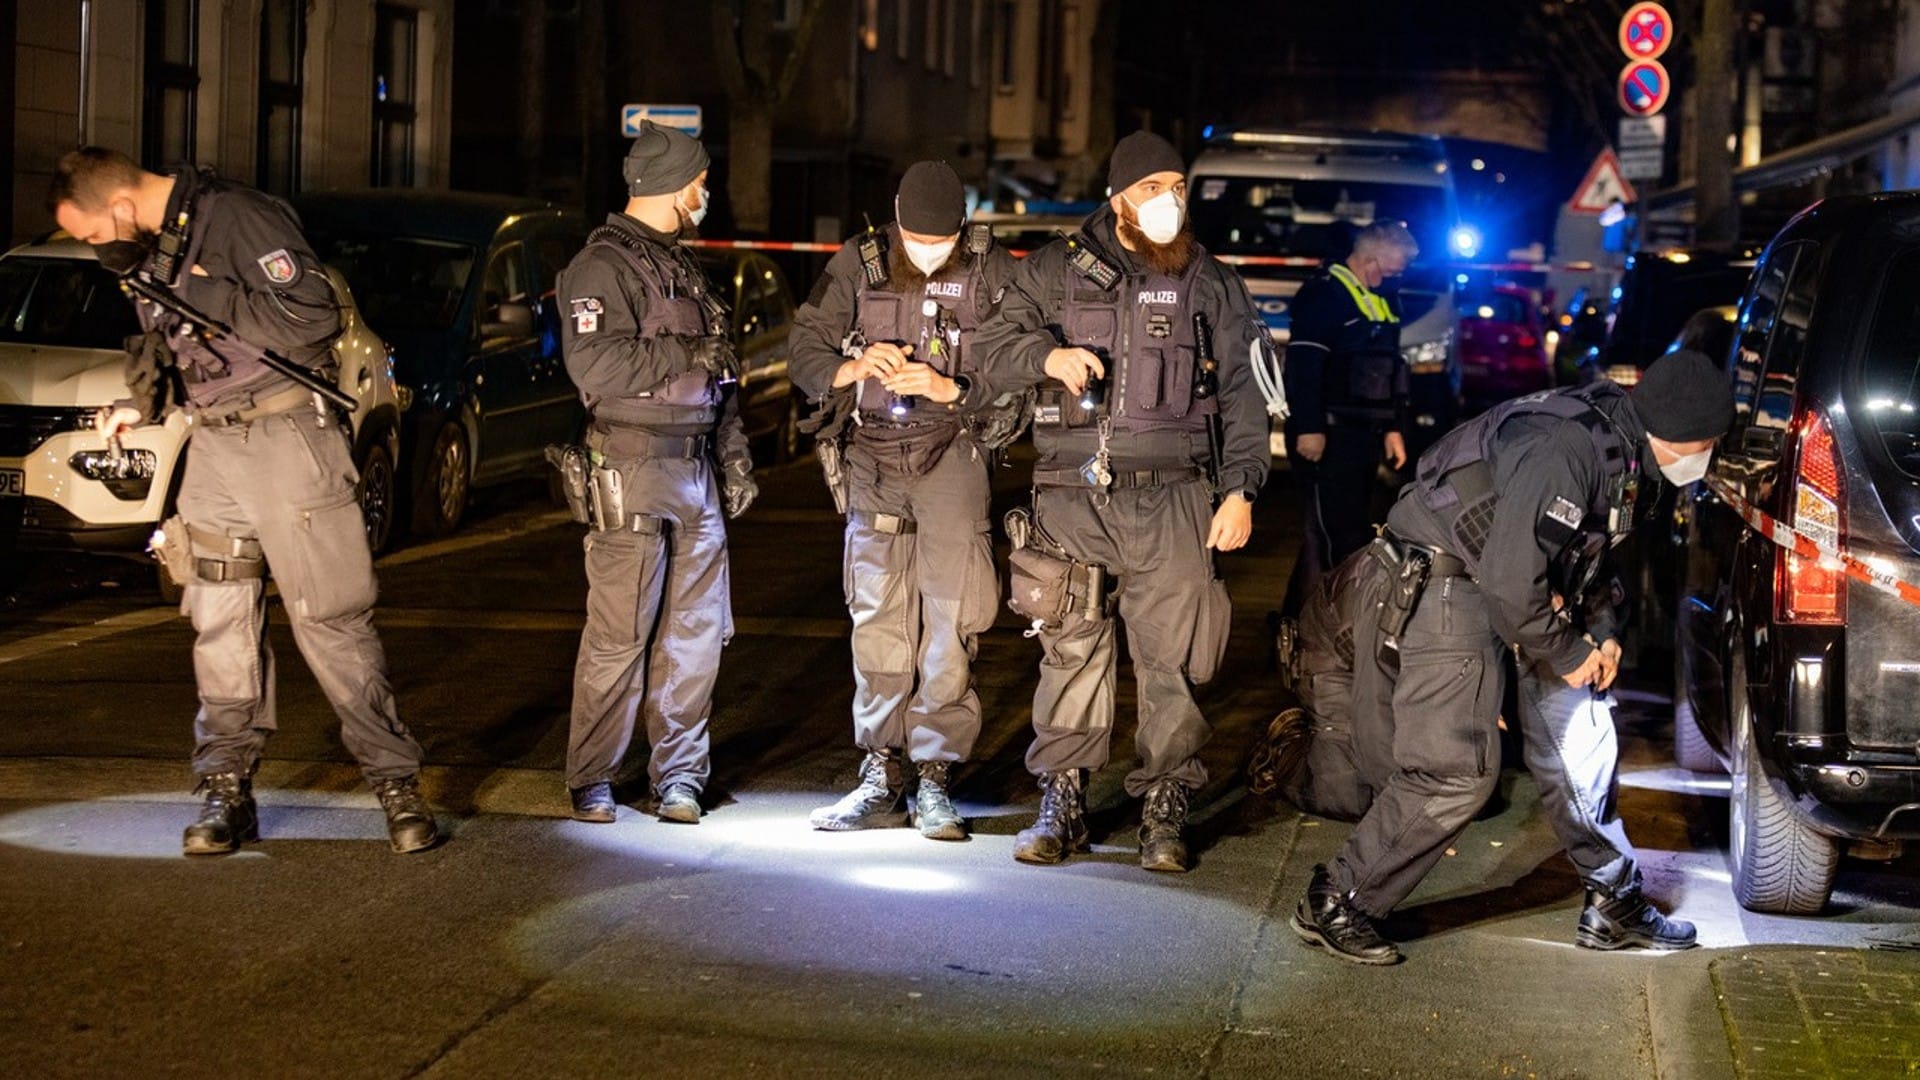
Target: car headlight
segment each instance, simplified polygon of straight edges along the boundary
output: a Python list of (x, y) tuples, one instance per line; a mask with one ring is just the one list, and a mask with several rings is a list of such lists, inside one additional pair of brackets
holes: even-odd
[(1448, 332), (1437, 339), (1402, 347), (1402, 356), (1413, 374), (1431, 374), (1444, 370), (1451, 347), (1452, 334)]
[(117, 452), (106, 450), (88, 450), (75, 453), (69, 460), (69, 467), (86, 479), (102, 483), (115, 497), (129, 501), (143, 500), (148, 496), (157, 467), (157, 457), (151, 450), (131, 449)]

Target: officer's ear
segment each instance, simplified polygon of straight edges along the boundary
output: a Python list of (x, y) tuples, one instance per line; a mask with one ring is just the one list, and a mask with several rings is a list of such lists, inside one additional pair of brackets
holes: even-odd
[(1125, 220), (1124, 208), (1125, 200), (1123, 194), (1118, 191), (1112, 191), (1109, 200), (1111, 211), (1120, 219)]

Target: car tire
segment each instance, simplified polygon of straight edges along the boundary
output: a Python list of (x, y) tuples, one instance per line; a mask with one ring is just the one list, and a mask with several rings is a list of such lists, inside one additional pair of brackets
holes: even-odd
[(1838, 867), (1840, 848), (1834, 839), (1816, 831), (1801, 821), (1767, 776), (1760, 757), (1745, 676), (1745, 662), (1736, 656), (1731, 666), (1728, 691), (1734, 723), (1734, 757), (1730, 803), (1730, 855), (1733, 892), (1742, 907), (1755, 912), (1794, 915), (1818, 915), (1829, 899)]
[(773, 463), (778, 464), (789, 464), (800, 455), (804, 438), (799, 426), (804, 412), (802, 398), (797, 390), (789, 394), (787, 407), (774, 432)]
[(457, 528), (466, 511), (471, 491), (471, 458), (470, 443), (462, 425), (456, 421), (450, 421), (440, 427), (427, 446), (419, 483), (413, 494), (412, 530), (423, 537), (443, 536)]
[(1703, 731), (1688, 692), (1689, 678), (1685, 660), (1679, 655), (1686, 647), (1684, 643), (1676, 643), (1675, 677), (1673, 691), (1673, 751), (1676, 764), (1681, 768), (1694, 772), (1718, 775), (1727, 772), (1725, 767)]
[(370, 440), (357, 466), (360, 477), (357, 495), (363, 514), (370, 551), (377, 556), (387, 549), (393, 538), (397, 510), (398, 480), (396, 465), (384, 437), (376, 437)]

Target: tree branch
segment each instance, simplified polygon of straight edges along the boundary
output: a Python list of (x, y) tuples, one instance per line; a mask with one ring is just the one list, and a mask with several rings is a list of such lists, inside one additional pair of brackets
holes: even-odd
[(738, 100), (747, 97), (750, 91), (746, 72), (741, 60), (738, 32), (738, 18), (734, 3), (716, 2), (711, 5), (713, 24), (713, 50), (723, 86), (730, 99)]
[(794, 34), (773, 98), (774, 105), (783, 104), (789, 97), (804, 67), (804, 59), (821, 14), (825, 6), (825, 0), (807, 0)]

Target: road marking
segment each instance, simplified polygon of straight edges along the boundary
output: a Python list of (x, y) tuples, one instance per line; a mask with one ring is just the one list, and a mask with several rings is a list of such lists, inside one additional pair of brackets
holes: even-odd
[(59, 649), (76, 646), (121, 633), (145, 629), (165, 623), (180, 616), (174, 607), (154, 607), (124, 613), (81, 626), (65, 628), (18, 640), (0, 648), (0, 665), (26, 659)]
[[(584, 623), (584, 611), (503, 611), (456, 609), (376, 608), (375, 624), (382, 628), (421, 629), (468, 629), (494, 631), (536, 632), (541, 631), (579, 633)], [(736, 636), (783, 637), (830, 640), (850, 637), (850, 623), (844, 618), (774, 617), (736, 616), (734, 623)], [(282, 611), (274, 611), (275, 623), (284, 623), (286, 619)]]
[(504, 541), (523, 537), (571, 521), (570, 513), (565, 510), (554, 510), (536, 516), (519, 525), (500, 530), (463, 534), (400, 550), (376, 560), (377, 568), (400, 566), (466, 551)]

